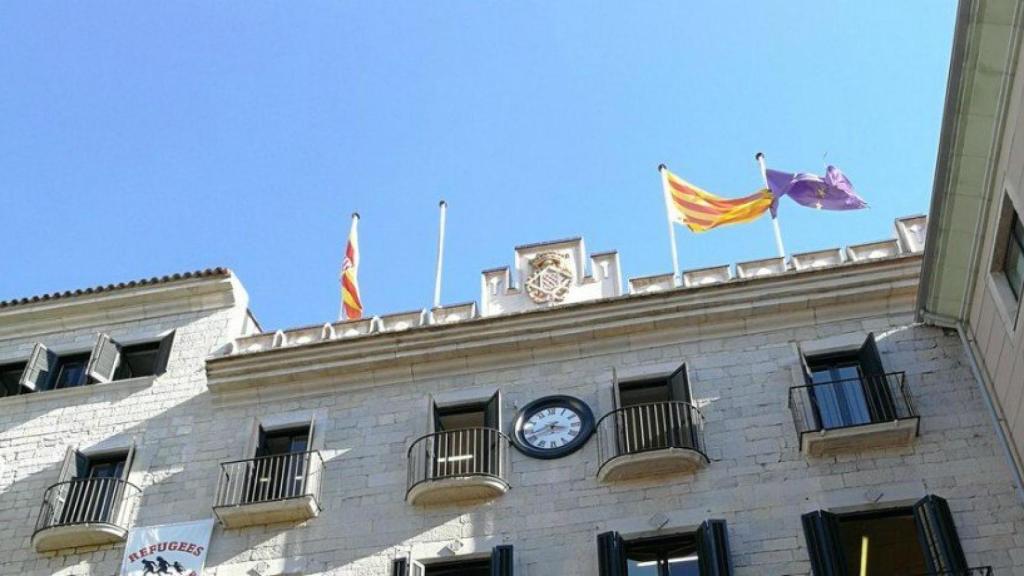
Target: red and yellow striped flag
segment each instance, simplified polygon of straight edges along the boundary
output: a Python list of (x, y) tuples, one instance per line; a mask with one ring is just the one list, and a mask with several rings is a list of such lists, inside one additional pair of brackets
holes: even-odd
[(354, 214), (340, 276), (343, 319), (358, 319), (362, 317), (363, 307), (360, 296), (358, 282), (358, 274), (359, 256), (357, 226), (359, 218), (358, 214)]
[(749, 196), (733, 199), (721, 198), (687, 182), (671, 172), (666, 168), (662, 168), (668, 207), (672, 219), (686, 226), (693, 232), (704, 232), (723, 225), (749, 222), (756, 219), (769, 209), (773, 200), (773, 196), (769, 189), (763, 189)]

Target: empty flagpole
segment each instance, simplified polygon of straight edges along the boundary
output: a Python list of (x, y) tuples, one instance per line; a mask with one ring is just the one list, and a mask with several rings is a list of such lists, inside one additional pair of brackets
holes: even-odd
[(438, 308), (441, 304), (441, 296), (442, 274), (446, 221), (446, 213), (447, 205), (445, 201), (441, 200), (439, 205), (440, 213), (439, 232), (435, 276), (435, 280), (433, 302), (433, 307)]
[[(773, 226), (777, 250), (780, 258), (785, 258), (786, 254), (781, 235), (781, 231), (776, 214), (772, 214), (771, 218)], [(755, 155), (755, 158), (759, 164), (760, 169), (765, 188), (770, 189), (766, 172), (766, 168), (765, 157), (763, 153), (759, 152)]]
[(667, 167), (663, 164), (659, 164), (658, 170), (662, 180), (668, 225), (672, 259), (674, 283), (678, 284), (681, 280), (677, 250), (675, 231), (672, 215), (673, 211), (670, 199), (670, 187), (668, 178)]

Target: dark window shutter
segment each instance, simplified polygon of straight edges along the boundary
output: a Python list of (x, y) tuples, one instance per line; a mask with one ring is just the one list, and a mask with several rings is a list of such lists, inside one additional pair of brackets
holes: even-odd
[(500, 545), (493, 548), (490, 563), (490, 572), (491, 576), (514, 576), (513, 549), (513, 545)]
[(627, 568), (623, 541), (621, 537), (617, 532), (612, 531), (599, 534), (597, 537), (598, 551), (599, 576), (626, 576), (626, 572)]
[(858, 353), (858, 357), (864, 379), (865, 393), (871, 415), (874, 422), (886, 422), (896, 419), (895, 408), (886, 378), (884, 369), (873, 333), (870, 333)]
[(937, 573), (959, 573), (968, 569), (967, 564), (947, 501), (939, 496), (928, 495), (916, 503), (913, 508), (919, 539), (927, 560), (929, 571)]
[(398, 558), (393, 560), (391, 576), (410, 576), (409, 563), (408, 558)]
[(99, 333), (86, 367), (86, 376), (99, 383), (107, 383), (113, 379), (120, 360), (120, 349), (118, 344), (111, 339), (108, 334)]
[(158, 375), (162, 374), (166, 371), (175, 335), (174, 330), (161, 339), (153, 369), (153, 374)]
[(706, 520), (700, 527), (697, 533), (698, 561), (700, 576), (731, 576), (732, 572), (731, 556), (729, 547), (726, 520)]
[(20, 385), (25, 388), (32, 391), (38, 391), (47, 389), (53, 377), (53, 373), (57, 366), (58, 358), (56, 354), (49, 350), (42, 343), (37, 343), (34, 348), (31, 356), (21, 377)]
[(674, 372), (669, 376), (668, 381), (670, 393), (670, 397), (672, 401), (683, 402), (691, 402), (691, 397), (687, 375), (687, 371), (686, 364), (683, 364)]
[(816, 511), (801, 516), (810, 559), (814, 576), (847, 576), (846, 561), (839, 532), (838, 519), (834, 514), (824, 511)]
[(485, 410), (485, 426), (496, 429), (500, 429), (500, 391), (497, 391), (487, 402)]
[(261, 424), (258, 428), (256, 449), (254, 456), (258, 458), (267, 455), (269, 450), (266, 432)]

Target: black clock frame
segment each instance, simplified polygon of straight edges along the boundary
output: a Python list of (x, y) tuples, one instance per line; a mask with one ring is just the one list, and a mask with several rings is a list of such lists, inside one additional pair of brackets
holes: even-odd
[[(519, 451), (533, 458), (546, 459), (552, 459), (566, 456), (582, 448), (595, 430), (595, 419), (589, 406), (583, 401), (575, 397), (566, 395), (552, 395), (539, 398), (532, 401), (519, 410), (514, 422), (513, 431), (513, 443)], [(562, 407), (573, 411), (579, 415), (581, 422), (580, 432), (573, 441), (561, 447), (550, 449), (539, 449), (529, 444), (525, 438), (524, 425), (532, 415), (539, 411), (554, 407)]]

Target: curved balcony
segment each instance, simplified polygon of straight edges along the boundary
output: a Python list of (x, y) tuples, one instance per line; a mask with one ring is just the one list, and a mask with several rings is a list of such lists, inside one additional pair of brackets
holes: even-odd
[(433, 504), (469, 500), (487, 499), (506, 493), (509, 487), (507, 480), (510, 439), (497, 429), (478, 427), (438, 432), (426, 435), (413, 442), (408, 451), (408, 475), (406, 501), (412, 504)]
[(265, 456), (223, 463), (221, 473), (214, 512), (223, 526), (230, 528), (288, 522), (299, 522), (313, 518), (320, 513), (319, 498), (323, 465), (323, 461), (318, 450)]
[(919, 418), (913, 406), (903, 371), (791, 387), (789, 403), (803, 453), (818, 456), (843, 451), (907, 445), (914, 441), (918, 433)]
[(698, 408), (689, 403), (672, 401), (641, 404), (620, 408), (602, 416), (597, 425), (598, 451), (600, 466), (597, 477), (601, 481), (614, 481), (654, 475), (694, 471), (708, 463), (703, 436), (703, 417)]
[(124, 542), (128, 531), (127, 520), (131, 506), (136, 502), (141, 492), (138, 487), (117, 478), (82, 478), (58, 483), (49, 487), (45, 492), (32, 540), (33, 545), (37, 551), (44, 552), (68, 548)]

